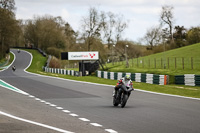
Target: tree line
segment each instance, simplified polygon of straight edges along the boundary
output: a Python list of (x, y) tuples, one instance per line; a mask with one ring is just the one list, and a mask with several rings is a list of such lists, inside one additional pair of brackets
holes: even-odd
[(196, 27), (192, 27), (188, 29), (187, 30), (184, 26), (176, 25), (175, 24), (175, 20), (174, 13), (173, 14), (174, 7), (173, 6), (165, 5), (164, 7), (163, 5), (160, 13), (159, 20), (160, 24), (156, 26), (153, 26), (148, 29), (147, 30), (145, 35), (142, 39), (143, 42), (148, 45), (147, 49), (151, 50), (156, 53), (156, 52), (163, 51), (162, 45), (166, 45), (165, 48), (165, 50), (167, 50), (181, 47), (183, 46), (195, 44), (200, 42), (200, 25)]
[(15, 4), (14, 0), (1, 0), (0, 3), (0, 59), (4, 58), (7, 52), (8, 54), (9, 52), (10, 43), (11, 44), (15, 44), (18, 39), (20, 33), (20, 29), (21, 30), (19, 25), (19, 21), (15, 19), (15, 13), (16, 7), (15, 9)]

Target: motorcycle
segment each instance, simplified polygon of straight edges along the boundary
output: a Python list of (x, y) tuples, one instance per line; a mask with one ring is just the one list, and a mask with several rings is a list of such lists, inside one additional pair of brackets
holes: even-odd
[(15, 65), (14, 67), (13, 65), (12, 70), (15, 71), (16, 69)]
[(131, 93), (132, 90), (133, 92), (133, 88), (132, 88), (130, 83), (131, 82), (127, 83), (125, 87), (123, 87), (119, 88), (115, 95), (113, 97), (113, 104), (114, 106), (118, 106), (120, 104), (122, 109), (123, 108), (124, 108)]

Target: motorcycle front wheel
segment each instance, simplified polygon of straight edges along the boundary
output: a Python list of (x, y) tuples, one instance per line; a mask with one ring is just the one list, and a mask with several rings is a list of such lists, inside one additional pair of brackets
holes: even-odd
[(123, 93), (122, 95), (121, 104), (121, 108), (124, 108), (128, 99), (128, 95)]

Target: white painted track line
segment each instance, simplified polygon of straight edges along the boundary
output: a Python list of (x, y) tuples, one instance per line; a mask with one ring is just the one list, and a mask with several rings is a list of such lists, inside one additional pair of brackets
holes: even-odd
[(14, 119), (28, 123), (36, 125), (50, 129), (55, 130), (53, 131), (57, 131), (63, 133), (74, 133), (72, 132), (58, 128), (51, 126), (47, 125), (32, 121), (18, 117), (14, 116), (10, 114), (5, 113), (0, 111), (0, 114)]
[(59, 110), (62, 110), (64, 108), (60, 107), (55, 107)]
[(63, 110), (63, 112), (67, 113), (71, 113), (70, 112), (69, 110)]
[(68, 114), (75, 117), (79, 115), (76, 114)]
[(91, 121), (85, 118), (79, 118), (80, 120), (85, 121)]
[(106, 129), (104, 130), (110, 133), (118, 133), (118, 132), (111, 129)]
[(57, 106), (54, 104), (50, 104), (50, 106), (55, 107)]
[(89, 123), (92, 125), (97, 127), (101, 127), (103, 126), (97, 123)]

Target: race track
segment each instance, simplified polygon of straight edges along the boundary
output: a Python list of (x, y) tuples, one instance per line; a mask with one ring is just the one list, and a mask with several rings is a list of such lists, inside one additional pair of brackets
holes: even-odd
[[(8, 90), (0, 86), (0, 111), (25, 119), (29, 120), (72, 132), (81, 133), (99, 133), (107, 132), (116, 133), (114, 132), (123, 133), (200, 133), (200, 100), (183, 98), (154, 94), (138, 91), (134, 91), (129, 99), (125, 108), (113, 107), (112, 102), (112, 95), (113, 87), (111, 86), (100, 85), (60, 79), (41, 76), (36, 75), (25, 72), (24, 70), (29, 64), (32, 56), (28, 53), (23, 51), (17, 54), (17, 50), (12, 50), (16, 57), (16, 59), (13, 64), (17, 69), (14, 73), (9, 67), (7, 70), (0, 72), (0, 79), (21, 90), (29, 94), (25, 95)], [(27, 132), (33, 133), (37, 131), (38, 133), (49, 132), (60, 132), (58, 131), (11, 118), (4, 115), (0, 114), (0, 133), (19, 130), (21, 132)]]

